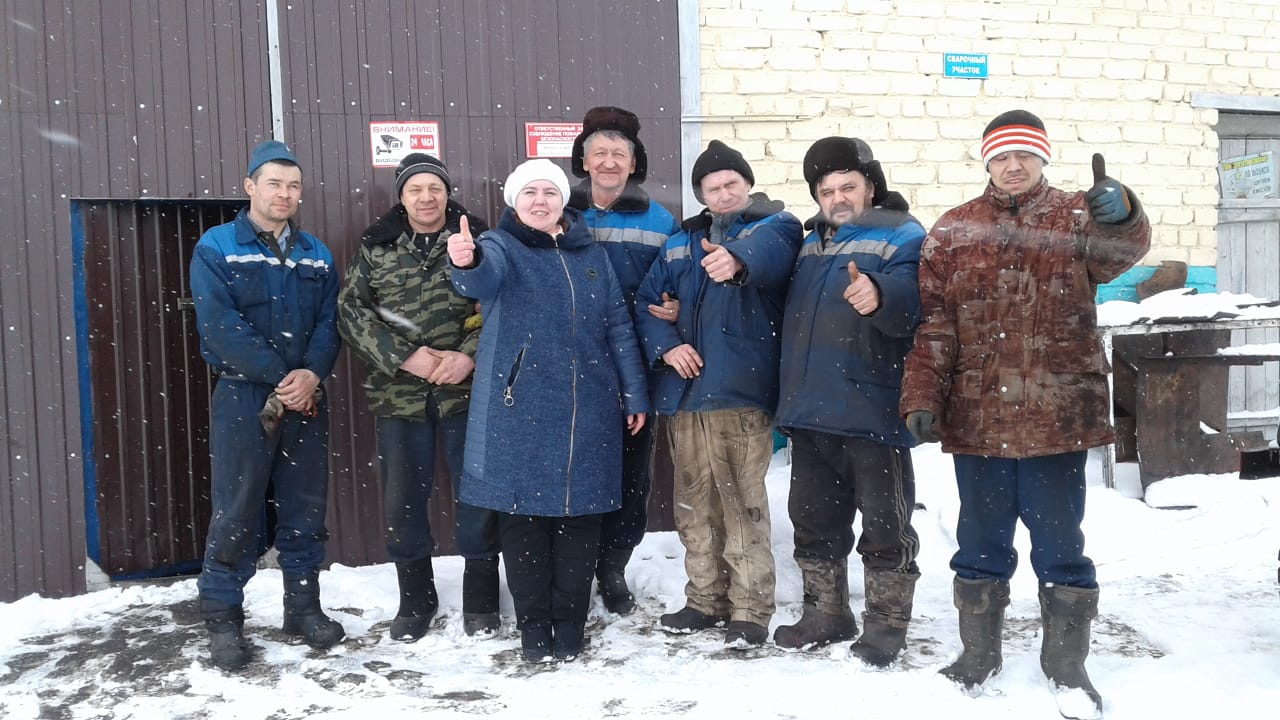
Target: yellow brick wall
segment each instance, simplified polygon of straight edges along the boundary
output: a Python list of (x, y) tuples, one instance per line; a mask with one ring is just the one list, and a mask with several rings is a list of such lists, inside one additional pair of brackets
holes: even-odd
[[(1054, 158), (1045, 171), (1050, 183), (1065, 190), (1091, 185), (1090, 155), (1105, 154), (1109, 172), (1140, 194), (1154, 227), (1153, 248), (1144, 263), (1173, 259), (1201, 266), (1216, 264), (1217, 110), (1191, 107), (1192, 93), (1280, 96), (1280, 3), (1276, 0), (865, 0), (703, 0), (699, 3), (702, 142), (718, 138), (741, 150), (754, 169), (757, 187), (784, 201), (802, 219), (817, 211), (801, 174), (800, 161), (813, 140), (835, 134), (865, 138), (884, 167), (891, 188), (905, 194), (918, 218), (929, 228), (942, 212), (980, 193), (987, 180), (977, 154), (981, 131), (993, 116), (1015, 107), (1030, 110), (1046, 121)], [(943, 77), (943, 54), (987, 53), (989, 78), (982, 80)]]

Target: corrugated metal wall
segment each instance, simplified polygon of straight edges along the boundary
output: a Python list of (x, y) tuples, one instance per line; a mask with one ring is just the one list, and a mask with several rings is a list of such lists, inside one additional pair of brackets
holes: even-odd
[[(76, 275), (77, 242), (113, 243), (106, 254), (124, 260), (134, 239), (127, 233), (91, 236), (72, 213), (73, 198), (239, 200), (245, 157), (253, 143), (271, 135), (265, 2), (109, 0), (95, 4), (1, 0), (0, 55), (0, 210), (10, 221), (0, 225), (0, 356), (3, 360), (0, 427), (0, 601), (35, 592), (58, 596), (83, 591), (86, 542), (82, 429), (98, 433), (109, 418), (94, 419), (88, 397), (112, 392), (80, 360), (90, 357), (86, 317), (76, 321), (74, 297), (89, 275)], [(555, 2), (280, 2), (286, 138), (302, 158), (306, 184), (301, 222), (329, 243), (344, 268), (362, 228), (392, 203), (392, 171), (372, 170), (367, 133), (370, 120), (438, 120), (445, 157), (465, 205), (491, 215), (501, 206), (499, 183), (523, 156), (522, 125), (527, 121), (577, 121), (592, 104), (620, 104), (639, 113), (650, 158), (649, 193), (675, 211), (679, 202), (679, 88), (676, 4), (559, 0)], [(330, 559), (353, 565), (383, 558), (373, 432), (359, 390), (361, 371), (344, 352), (330, 386), (333, 403)], [(177, 526), (118, 527), (108, 511), (97, 537), (134, 544), (160, 562), (196, 542)], [(116, 443), (140, 449), (159, 436), (165, 445), (186, 443), (172, 433), (146, 436), (141, 427), (119, 427)], [(165, 405), (139, 401), (140, 425), (160, 421)], [(150, 475), (170, 482), (182, 473), (154, 460)], [(133, 501), (187, 497), (147, 491)]]

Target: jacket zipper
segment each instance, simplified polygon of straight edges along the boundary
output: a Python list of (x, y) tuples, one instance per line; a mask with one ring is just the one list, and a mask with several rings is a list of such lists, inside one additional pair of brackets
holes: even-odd
[[(571, 357), (571, 417), (568, 459), (566, 469), (566, 476), (564, 510), (565, 515), (569, 516), (571, 496), (571, 482), (574, 451), (574, 442), (576, 435), (576, 420), (577, 410), (576, 383), (577, 377), (576, 354)], [(569, 286), (571, 309), (571, 322), (570, 326), (571, 334), (570, 348), (576, 347), (576, 295), (571, 275), (558, 242), (558, 238), (554, 238), (555, 247)]]
[(503, 404), (507, 407), (511, 407), (515, 404), (512, 391), (518, 375), (527, 347), (521, 347), (512, 365), (509, 375), (507, 383), (503, 391)]

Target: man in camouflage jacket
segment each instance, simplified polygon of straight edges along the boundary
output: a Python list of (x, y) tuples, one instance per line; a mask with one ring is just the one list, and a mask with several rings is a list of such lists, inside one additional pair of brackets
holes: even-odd
[(1049, 186), (1042, 174), (1051, 150), (1043, 122), (1030, 112), (1015, 110), (996, 117), (985, 129), (981, 154), (991, 181), (983, 195), (943, 214), (923, 243), (919, 271), (922, 321), (906, 361), (900, 409), (910, 431), (925, 443), (941, 439), (943, 450), (953, 454), (961, 504), (956, 535), (959, 547), (951, 561), (964, 654), (941, 672), (964, 686), (977, 686), (1001, 668), (1000, 631), (1016, 561), (1014, 534), (1018, 519), (1029, 529), (1031, 563), (1038, 578), (1044, 631), (1040, 665), (1059, 693), (1060, 709), (1073, 705), (1070, 717), (1101, 717), (1101, 700), (1084, 670), (1091, 620), (1097, 613), (1098, 588), (1093, 562), (1084, 555), (1085, 462), (1088, 448), (1112, 442), (1106, 363), (1097, 331), (1096, 288), (1127, 270), (1147, 252), (1152, 230), (1134, 192), (1106, 175), (1102, 155), (1094, 155), (1095, 185), (1087, 192), (1068, 193)]
[[(390, 629), (391, 638), (412, 641), (424, 635), (438, 607), (431, 558), (434, 549), (428, 504), (432, 490), (438, 432), (455, 486), (461, 473), (468, 405), (480, 320), (474, 301), (456, 294), (449, 279), (447, 237), (465, 223), (478, 233), (486, 224), (448, 197), (452, 189), (446, 166), (433, 156), (417, 153), (405, 157), (396, 171), (396, 190), (400, 201), (364, 232), (339, 296), (338, 326), (343, 338), (368, 367), (366, 390), (370, 410), (376, 417), (376, 431), (384, 493), (384, 518), (388, 558), (396, 563), (401, 605)], [(489, 511), (457, 502), (455, 510), (456, 543), (465, 560), (463, 587), (464, 628), (468, 634), (492, 635), (498, 627), (498, 551), (496, 517)]]

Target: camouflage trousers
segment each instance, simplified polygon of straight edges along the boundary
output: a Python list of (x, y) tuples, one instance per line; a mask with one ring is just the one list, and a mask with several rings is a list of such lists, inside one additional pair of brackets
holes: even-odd
[(676, 528), (685, 548), (686, 592), (688, 605), (702, 612), (768, 626), (774, 612), (775, 567), (771, 547), (771, 523), (765, 479), (772, 451), (771, 418), (759, 409), (730, 409), (713, 411), (676, 413), (665, 425), (674, 469), (674, 512)]

